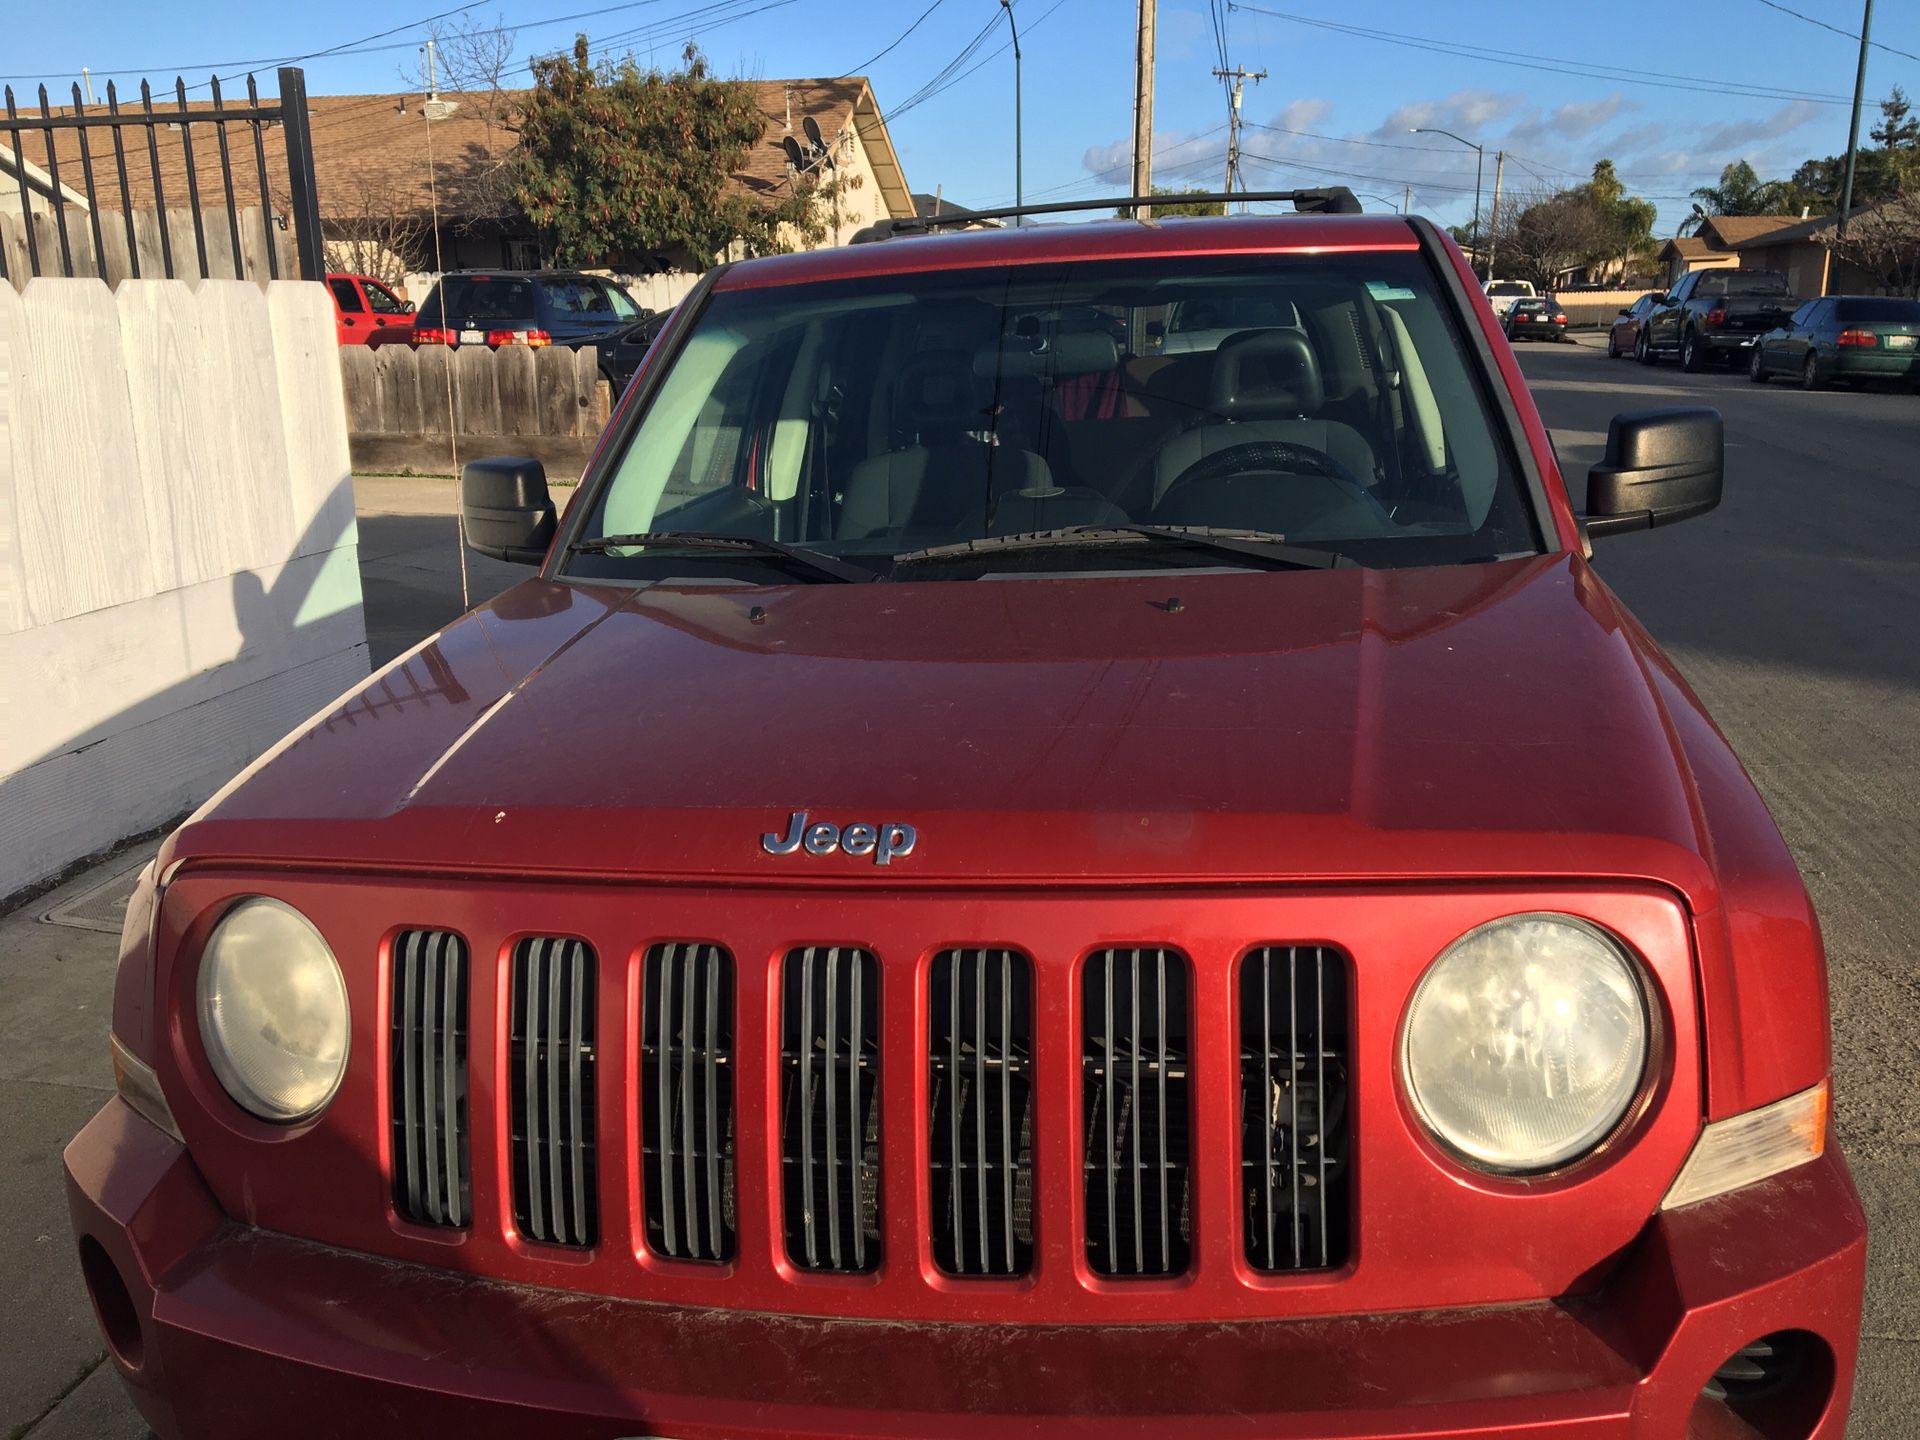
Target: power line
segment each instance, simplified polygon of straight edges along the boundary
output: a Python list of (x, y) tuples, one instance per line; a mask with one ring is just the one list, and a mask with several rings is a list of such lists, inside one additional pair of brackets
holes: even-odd
[[(677, 30), (682, 23), (692, 20), (710, 30), (748, 18), (768, 10), (791, 4), (797, 0), (714, 0), (708, 4), (659, 19), (649, 24), (609, 36), (599, 44), (603, 46), (648, 40)], [(377, 95), (358, 105), (342, 107), (315, 121), (310, 133), (316, 136), (348, 126), (366, 114), (391, 104), (393, 96)], [(501, 27), (501, 33), (511, 33), (555, 21), (532, 21), (513, 27)], [(516, 64), (523, 64), (532, 57), (532, 51), (516, 59)]]
[[(1772, 0), (1758, 0), (1769, 8), (1835, 34), (1858, 45), (1861, 37), (1857, 34), (1796, 10)], [(1919, 55), (1869, 39), (1870, 47), (1911, 60), (1920, 61)]]
[[(98, 77), (147, 76), (171, 71), (177, 74), (203, 70), (244, 69), (269, 65), (288, 64), (347, 52), (349, 47), (362, 45), (429, 24), (478, 7), (489, 0), (469, 0), (467, 3), (351, 41), (344, 41), (324, 49), (289, 56), (175, 65), (159, 65), (105, 69), (89, 67), (91, 74)], [(64, 72), (0, 75), (0, 81), (49, 80), (67, 78)]]
[(1704, 83), (1663, 72), (1631, 71), (1509, 50), (1495, 51), (1482, 47), (1389, 31), (1371, 29), (1229, 1), (1229, 9), (1240, 10), (1349, 36), (1448, 56), (1536, 71), (1541, 70), (1624, 84), (1737, 96), (1742, 98), (1844, 105), (1852, 103), (1848, 97), (1720, 81)]
[[(1128, 159), (1063, 184), (1032, 192), (1029, 197), (1042, 197), (1099, 181), (1118, 177), (1131, 169), (1131, 160)], [(1222, 123), (1178, 142), (1157, 153), (1156, 159), (1163, 159), (1167, 156), (1208, 139), (1227, 129), (1226, 124)], [(1199, 162), (1182, 161), (1183, 164)]]
[(895, 49), (915, 32), (925, 20), (944, 4), (946, 0), (932, 0), (931, 4), (891, 43), (861, 64), (846, 72), (849, 76), (864, 74), (870, 67)]
[[(905, 113), (966, 79), (1010, 49), (1011, 41), (1003, 42), (988, 52), (970, 67), (956, 74), (950, 73), (977, 52), (980, 44), (998, 30), (997, 14), (981, 34), (933, 80), (901, 104), (893, 108), (889, 116), (889, 124), (896, 122)], [(1023, 30), (1029, 35), (1062, 7), (1066, 0), (1054, 0), (1053, 4)]]

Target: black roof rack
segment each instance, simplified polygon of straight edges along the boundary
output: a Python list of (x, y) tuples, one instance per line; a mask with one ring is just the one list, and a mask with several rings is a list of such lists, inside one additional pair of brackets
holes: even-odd
[(848, 240), (852, 245), (975, 225), (981, 222), (1094, 210), (1137, 211), (1142, 207), (1218, 202), (1292, 203), (1296, 213), (1363, 214), (1363, 208), (1351, 189), (1339, 186), (1307, 190), (1221, 193), (1217, 194), (1183, 193), (1070, 201), (883, 220), (860, 230)]

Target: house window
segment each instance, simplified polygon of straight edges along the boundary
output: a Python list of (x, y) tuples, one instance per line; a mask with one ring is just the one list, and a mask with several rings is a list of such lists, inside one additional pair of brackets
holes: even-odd
[(503, 242), (504, 262), (506, 268), (521, 270), (535, 270), (540, 268), (541, 262), (540, 249), (537, 241), (521, 240), (507, 240)]

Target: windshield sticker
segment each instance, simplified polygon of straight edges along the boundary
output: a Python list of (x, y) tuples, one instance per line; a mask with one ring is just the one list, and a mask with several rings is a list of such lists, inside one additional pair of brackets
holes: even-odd
[(1415, 292), (1407, 288), (1397, 287), (1382, 281), (1368, 281), (1365, 286), (1376, 301), (1406, 301), (1415, 299)]

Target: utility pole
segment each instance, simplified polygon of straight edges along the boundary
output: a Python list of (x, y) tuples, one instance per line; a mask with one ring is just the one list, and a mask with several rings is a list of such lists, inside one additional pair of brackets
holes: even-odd
[(1244, 82), (1249, 79), (1259, 82), (1268, 76), (1265, 70), (1249, 72), (1240, 66), (1231, 71), (1216, 68), (1211, 72), (1214, 77), (1223, 80), (1231, 80), (1229, 138), (1226, 171), (1225, 193), (1231, 195), (1234, 189), (1239, 160), (1239, 140)]
[[(1151, 195), (1152, 167), (1152, 132), (1154, 89), (1156, 0), (1139, 0), (1136, 60), (1136, 88), (1134, 110), (1134, 136), (1132, 178), (1132, 193), (1137, 196)], [(1135, 212), (1136, 218), (1145, 219), (1151, 216), (1151, 205), (1140, 205)]]
[(1487, 280), (1495, 278), (1494, 259), (1498, 236), (1498, 227), (1504, 166), (1504, 151), (1496, 151), (1496, 176), (1491, 206), (1486, 243)]
[[(1022, 57), (1012, 0), (1000, 0), (1009, 20), (1015, 65), (1015, 116), (1016, 207), (1024, 206), (1023, 177), (1023, 131), (1021, 90)], [(1015, 216), (1016, 229), (1023, 225), (1025, 216)]]
[(1845, 175), (1837, 224), (1838, 238), (1845, 238), (1852, 201), (1865, 78), (1867, 66), (1872, 9), (1872, 0), (1865, 0), (1845, 170)]
[(1402, 215), (1410, 213), (1411, 198), (1411, 187), (1409, 183), (1405, 188), (1401, 211)]

